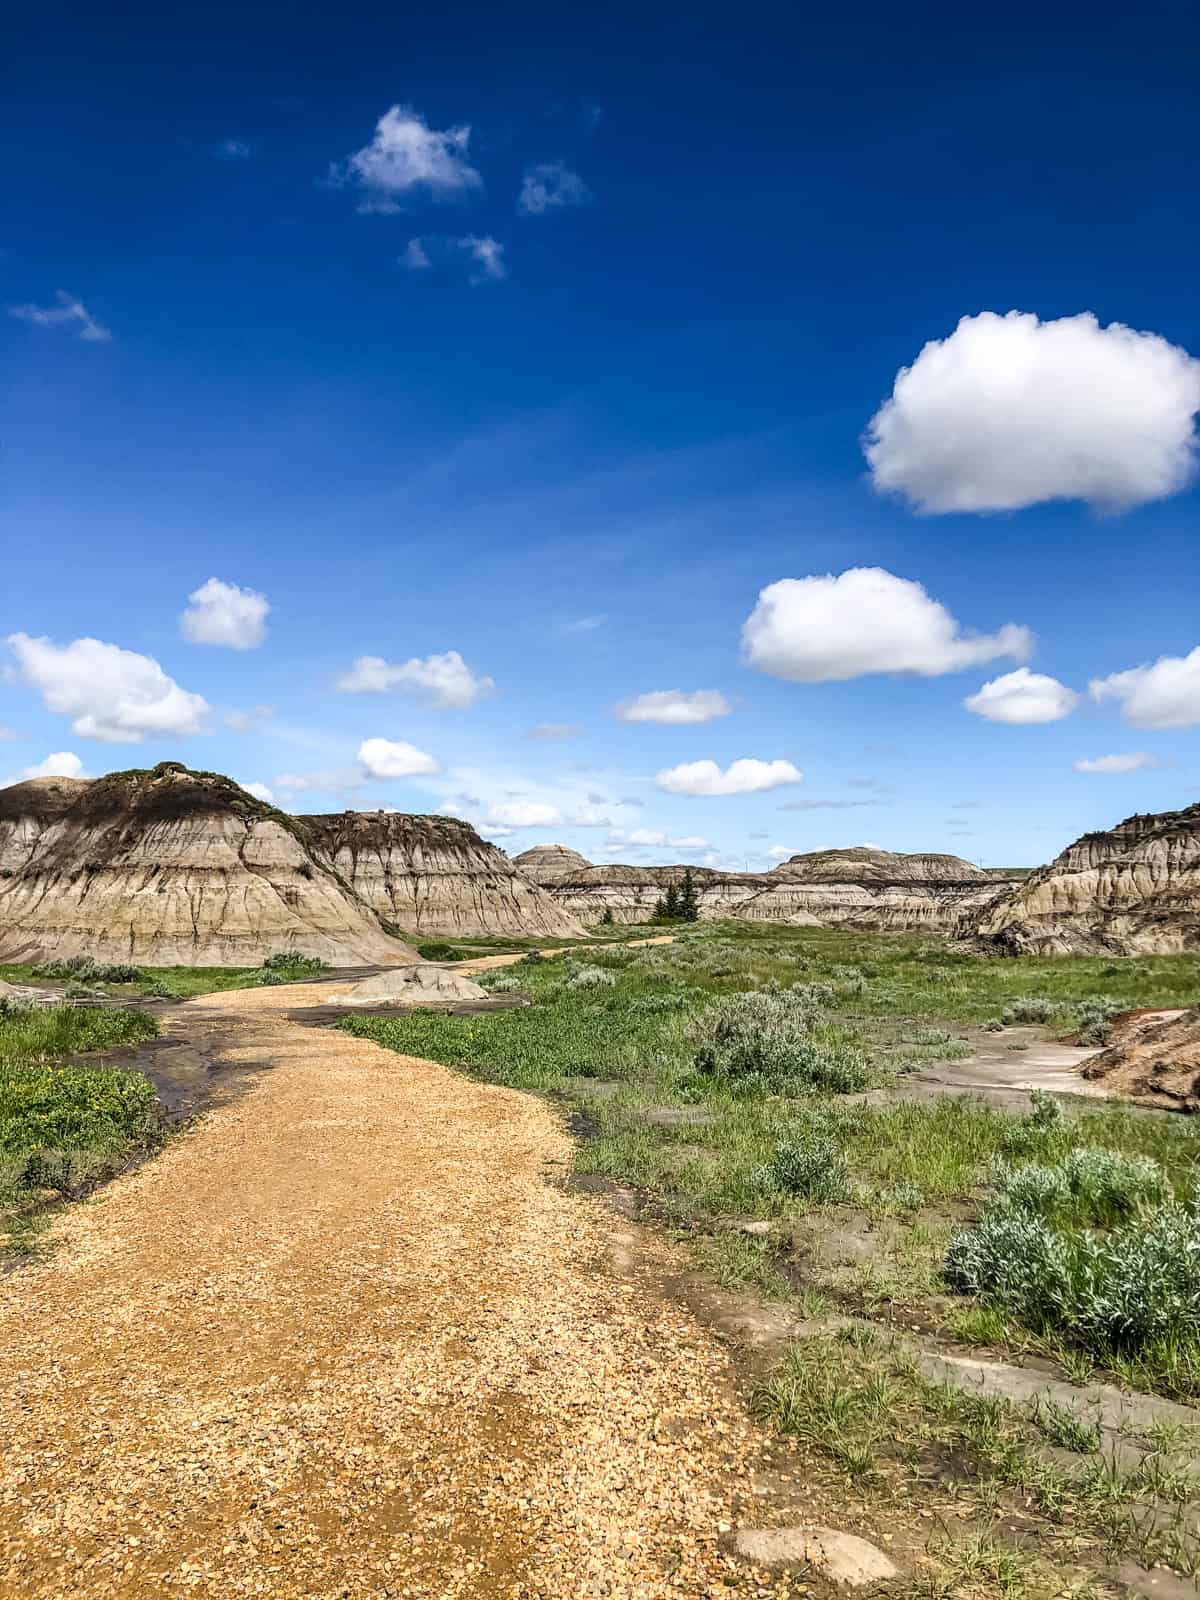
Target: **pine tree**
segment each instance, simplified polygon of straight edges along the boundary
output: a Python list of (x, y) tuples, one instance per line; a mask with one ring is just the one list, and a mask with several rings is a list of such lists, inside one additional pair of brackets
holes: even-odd
[(678, 891), (673, 881), (668, 886), (664, 901), (664, 917), (668, 920), (678, 920), (680, 915)]
[(695, 884), (690, 867), (685, 870), (677, 905), (677, 914), (680, 919), (687, 922), (699, 921), (699, 902)]
[(656, 902), (651, 921), (660, 922), (667, 919), (666, 899), (661, 894)]
[(611, 926), (614, 921), (613, 915), (611, 907), (606, 907), (600, 921), (601, 926)]

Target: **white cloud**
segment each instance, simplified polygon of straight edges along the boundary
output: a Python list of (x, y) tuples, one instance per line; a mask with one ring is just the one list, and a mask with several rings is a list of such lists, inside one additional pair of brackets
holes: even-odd
[(10, 307), (10, 315), (31, 325), (41, 327), (74, 326), (80, 339), (89, 342), (109, 342), (112, 337), (111, 331), (97, 322), (78, 298), (61, 289), (55, 295), (56, 302), (53, 306), (45, 307), (29, 304)]
[(1009, 623), (990, 636), (967, 633), (945, 607), (930, 597), (919, 583), (896, 576), (880, 568), (852, 568), (840, 574), (780, 580), (764, 588), (743, 630), (743, 645), (748, 664), (775, 676), (798, 682), (836, 681), (877, 673), (911, 673), (927, 677), (946, 674), (1004, 656), (1024, 660), (1032, 651), (1034, 639), (1029, 629)]
[(564, 826), (566, 820), (560, 808), (550, 803), (527, 800), (500, 801), (490, 808), (486, 823), (490, 827), (500, 826), (515, 829)]
[(474, 264), (474, 268), (468, 281), (475, 287), (507, 278), (508, 270), (504, 257), (504, 245), (491, 236), (466, 235), (454, 241), (457, 248), (467, 253)]
[(361, 788), (368, 779), (361, 766), (350, 766), (341, 768), (303, 773), (286, 773), (275, 776), (274, 785), (277, 789), (301, 792), (345, 793)]
[(660, 771), (655, 778), (656, 785), (666, 792), (695, 796), (726, 796), (759, 792), (803, 781), (803, 775), (791, 762), (784, 760), (765, 761), (749, 758), (736, 760), (723, 772), (714, 760), (700, 760)]
[(1133, 726), (1155, 729), (1182, 728), (1200, 723), (1200, 645), (1183, 657), (1161, 656), (1156, 662), (1091, 681), (1088, 691), (1095, 700), (1115, 699), (1120, 703), (1122, 714)]
[(228, 137), (217, 142), (211, 148), (211, 153), (219, 160), (230, 162), (238, 162), (250, 159), (254, 155), (255, 147), (251, 141), (237, 137)]
[(85, 775), (83, 763), (77, 755), (71, 752), (57, 752), (49, 755), (40, 762), (24, 769), (13, 776), (0, 780), (0, 789), (20, 782), (45, 777), (81, 778)]
[(966, 709), (989, 720), (1010, 724), (1042, 724), (1061, 720), (1070, 714), (1079, 703), (1080, 696), (1061, 682), (1050, 676), (1031, 672), (1028, 668), (1022, 667), (983, 684), (976, 693), (963, 700)]
[(414, 657), (400, 664), (390, 664), (381, 657), (363, 656), (356, 659), (350, 671), (337, 680), (335, 687), (342, 693), (384, 693), (396, 689), (428, 696), (437, 708), (467, 709), (495, 689), (494, 679), (473, 672), (458, 651), (452, 650), (422, 659)]
[(234, 732), (245, 733), (254, 731), (274, 716), (274, 708), (269, 705), (261, 704), (255, 706), (249, 711), (232, 710), (225, 714), (223, 719), (226, 726)]
[(768, 858), (777, 861), (782, 861), (790, 858), (797, 853), (793, 848), (780, 845), (775, 845), (768, 848), (765, 853)]
[(558, 632), (568, 635), (588, 633), (597, 630), (606, 624), (608, 620), (607, 614), (594, 614), (566, 621), (558, 625)]
[(559, 742), (573, 739), (582, 735), (583, 729), (580, 725), (558, 722), (544, 722), (534, 726), (526, 735), (528, 739), (541, 742)]
[(274, 795), (272, 790), (266, 785), (260, 782), (253, 782), (241, 785), (247, 792), (266, 804), (274, 804)]
[(410, 107), (395, 105), (379, 119), (372, 142), (332, 169), (332, 177), (336, 182), (353, 184), (364, 192), (360, 210), (387, 213), (401, 210), (400, 199), (420, 190), (439, 200), (459, 198), (482, 187), (482, 177), (466, 160), (471, 130), (467, 124), (444, 130), (431, 129), (420, 114)]
[(635, 829), (628, 832), (617, 830), (610, 833), (606, 842), (609, 848), (633, 847), (642, 848), (669, 846), (677, 850), (692, 851), (710, 848), (709, 841), (701, 836), (672, 836), (663, 831), (647, 829)]
[(518, 201), (518, 210), (524, 215), (542, 215), (550, 210), (577, 207), (590, 201), (594, 197), (581, 177), (561, 160), (533, 164), (526, 168)]
[(1092, 759), (1081, 759), (1074, 762), (1073, 767), (1076, 772), (1090, 774), (1119, 775), (1158, 765), (1157, 758), (1146, 752), (1135, 753), (1112, 754)]
[(892, 395), (871, 420), (863, 443), (876, 489), (900, 494), (928, 512), (979, 512), (1017, 509), (1053, 500), (1082, 500), (1100, 508), (1119, 509), (1169, 496), (1185, 486), (1195, 471), (1197, 441), (1192, 418), (1200, 405), (1200, 362), (1159, 336), (1113, 323), (1103, 328), (1090, 312), (1043, 323), (1034, 314), (1014, 312), (964, 317), (950, 337), (926, 344), (911, 367), (899, 370)]
[(397, 779), (423, 775), (435, 774), (441, 770), (435, 758), (404, 741), (391, 741), (377, 737), (364, 740), (358, 751), (358, 758), (364, 770), (370, 777), (378, 779)]
[(731, 714), (733, 708), (723, 694), (714, 690), (700, 690), (689, 692), (672, 689), (644, 693), (628, 703), (617, 707), (616, 716), (624, 722), (646, 722), (670, 725), (701, 724)]
[(92, 638), (80, 638), (61, 648), (48, 639), (17, 633), (7, 639), (16, 657), (19, 678), (40, 691), (48, 711), (73, 717), (72, 730), (81, 737), (115, 743), (139, 743), (149, 734), (191, 735), (205, 732), (200, 722), (210, 709), (202, 696), (183, 690), (154, 659)]
[(271, 608), (265, 596), (256, 591), (223, 582), (214, 576), (189, 595), (189, 604), (180, 617), (181, 632), (193, 643), (221, 646), (239, 650), (254, 649), (263, 643), (265, 636), (265, 620)]
[(400, 265), (409, 271), (420, 271), (430, 269), (432, 264), (429, 254), (422, 239), (418, 237), (410, 239), (404, 251), (398, 259)]

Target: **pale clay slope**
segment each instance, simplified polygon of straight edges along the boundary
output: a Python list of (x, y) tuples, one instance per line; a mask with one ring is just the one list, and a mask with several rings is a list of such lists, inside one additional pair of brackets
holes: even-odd
[(1054, 860), (990, 904), (972, 931), (1010, 953), (1059, 954), (1105, 953), (1134, 954), (1171, 953), (1200, 948), (1200, 804), (1179, 811), (1130, 817), (1110, 830), (1084, 835)]
[[(934, 854), (904, 855), (862, 848), (801, 854), (767, 873), (732, 873), (692, 867), (703, 919), (729, 918), (800, 926), (849, 925), (867, 929), (953, 931), (962, 916), (986, 905), (1002, 885), (983, 871), (958, 857)], [(536, 847), (514, 859), (523, 872), (536, 873), (552, 895), (585, 924), (598, 922), (608, 911), (617, 924), (646, 921), (669, 882), (679, 883), (685, 867), (592, 866), (561, 845)]]
[(469, 825), (455, 819), (420, 817), (406, 814), (349, 812), (303, 818), (318, 847), (374, 911), (414, 935), (443, 938), (479, 934), (572, 937), (583, 931), (570, 911), (521, 873), (503, 852), (482, 839)]
[(223, 778), (166, 763), (152, 772), (114, 774), (96, 781), (41, 779), (0, 790), (0, 958), (14, 960), (81, 954), (150, 964), (253, 965), (276, 950), (294, 950), (336, 965), (387, 964), (417, 959), (401, 933), (415, 937), (499, 934), (567, 935), (581, 931), (569, 912), (519, 874), (505, 855), (457, 819), (348, 813), (339, 816), (287, 818)]
[[(213, 1051), (225, 1074), (270, 1065), (241, 1099), (217, 1108), (148, 1164), (55, 1219), (55, 1251), (6, 1278), (0, 1314), (0, 1592), (30, 1600), (151, 1600), (186, 1595), (201, 1600), (312, 1600), (391, 1595), (447, 1600), (552, 1600), (603, 1594), (611, 1600), (676, 1600), (719, 1594), (727, 1577), (715, 1530), (736, 1521), (765, 1438), (747, 1421), (723, 1347), (655, 1283), (683, 1265), (671, 1246), (638, 1236), (639, 1276), (607, 1271), (614, 1222), (599, 1204), (552, 1186), (546, 1174), (569, 1168), (573, 1146), (548, 1104), (346, 1036), (287, 1023), (283, 1011), (324, 999), (320, 986), (207, 996), (170, 1011), (165, 1030)], [(773, 1595), (776, 1581), (763, 1575), (753, 1592)]]

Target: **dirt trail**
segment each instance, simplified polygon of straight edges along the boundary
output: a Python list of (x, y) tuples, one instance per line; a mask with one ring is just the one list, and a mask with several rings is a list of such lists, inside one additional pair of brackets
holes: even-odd
[(53, 1255), (0, 1281), (0, 1594), (28, 1598), (270, 1595), (273, 1600), (636, 1597), (722, 1594), (717, 1525), (729, 1520), (761, 1444), (733, 1394), (726, 1354), (688, 1312), (656, 1291), (654, 1275), (675, 1265), (667, 1247), (647, 1241), (650, 1265), (641, 1276), (615, 1276), (606, 1263), (612, 1220), (596, 1203), (546, 1181), (570, 1163), (571, 1143), (545, 1104), (339, 1034), (289, 1024), (283, 1011), (324, 999), (327, 990), (292, 987), (203, 997), (170, 1012), (166, 1030), (201, 1042), (233, 1067), (271, 1064), (242, 1097), (220, 1106), (155, 1160), (59, 1218)]

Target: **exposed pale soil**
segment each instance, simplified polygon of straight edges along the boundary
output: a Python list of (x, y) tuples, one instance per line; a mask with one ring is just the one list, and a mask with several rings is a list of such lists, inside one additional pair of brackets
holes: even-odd
[[(23, 1597), (306, 1596), (516, 1597), (718, 1595), (732, 1559), (717, 1546), (765, 1442), (746, 1420), (722, 1346), (659, 1285), (678, 1264), (667, 1245), (638, 1237), (639, 1271), (618, 1275), (610, 1267), (612, 1219), (599, 1204), (548, 1181), (570, 1164), (570, 1139), (546, 1104), (344, 1036), (293, 1025), (283, 1012), (327, 998), (327, 985), (205, 996), (172, 1009), (165, 1028), (241, 1073), (272, 1065), (158, 1158), (58, 1219), (54, 1254), (4, 1280), (0, 1321), (0, 1593)], [(758, 1592), (790, 1592), (780, 1576)]]

